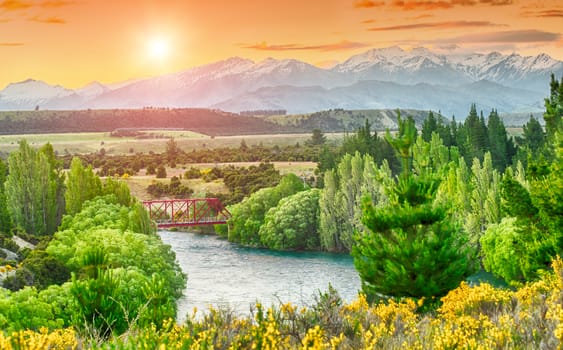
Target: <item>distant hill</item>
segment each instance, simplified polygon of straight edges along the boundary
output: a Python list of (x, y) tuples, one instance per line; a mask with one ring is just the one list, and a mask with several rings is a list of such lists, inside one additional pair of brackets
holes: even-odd
[[(135, 109), (56, 111), (22, 111), (0, 112), (0, 134), (21, 134), (83, 132), (110, 132), (117, 129), (140, 128), (170, 128), (183, 129), (214, 136), (261, 134), (306, 133), (318, 128), (324, 132), (353, 132), (365, 124), (365, 119), (369, 120), (372, 130), (397, 129), (397, 109), (376, 109), (356, 110), (334, 109), (304, 114), (256, 116), (245, 116), (217, 110), (201, 109), (160, 109)], [(530, 113), (500, 115), (506, 127), (522, 127), (529, 119)], [(424, 120), (428, 115), (429, 111), (410, 109), (399, 109), (403, 117), (412, 116), (419, 130)], [(451, 119), (434, 112), (435, 117), (441, 117), (444, 123), (449, 123)], [(534, 113), (534, 117), (543, 124), (542, 113)]]
[(122, 110), (90, 110), (68, 111), (30, 111), (0, 112), (0, 134), (54, 133), (77, 132), (108, 132), (122, 128), (180, 128), (213, 136), (226, 135), (262, 134), (302, 132), (302, 130), (291, 126), (283, 126), (259, 118), (247, 117), (221, 111), (204, 109), (126, 109)]
[[(290, 126), (305, 130), (310, 132), (314, 129), (319, 129), (325, 132), (353, 132), (360, 127), (365, 125), (365, 119), (369, 120), (372, 130), (384, 130), (389, 129), (393, 130), (398, 128), (397, 119), (397, 110), (388, 109), (366, 110), (354, 110), (335, 109), (306, 114), (301, 114), (281, 116), (271, 116), (265, 117), (265, 120), (276, 123), (282, 126)], [(428, 115), (428, 111), (415, 110), (409, 109), (400, 109), (402, 118), (412, 116), (418, 128), (420, 128), (424, 120)], [(445, 124), (450, 121), (442, 117)], [(435, 117), (440, 116), (434, 112)]]

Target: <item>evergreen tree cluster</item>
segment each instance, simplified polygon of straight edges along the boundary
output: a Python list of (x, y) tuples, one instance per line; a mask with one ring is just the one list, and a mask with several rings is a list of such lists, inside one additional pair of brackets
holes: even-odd
[(468, 115), (463, 123), (457, 123), (454, 116), (449, 124), (442, 122), (442, 118), (436, 118), (431, 111), (423, 123), (421, 131), (421, 136), (425, 141), (429, 142), (434, 132), (438, 133), (446, 146), (456, 146), (459, 150), (461, 155), (465, 158), (466, 162), (471, 163), (474, 158), (483, 161), (485, 153), (490, 152), (494, 167), (501, 171), (512, 164), (512, 159), (516, 154), (517, 149), (514, 140), (508, 135), (503, 122), (495, 108), (491, 111), (486, 119), (482, 112), (478, 114), (475, 104), (472, 104)]

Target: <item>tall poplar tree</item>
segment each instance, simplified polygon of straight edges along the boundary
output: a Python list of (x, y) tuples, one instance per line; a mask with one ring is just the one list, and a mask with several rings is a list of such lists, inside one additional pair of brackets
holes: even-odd
[(72, 159), (70, 169), (67, 176), (65, 197), (66, 203), (66, 214), (72, 215), (81, 211), (84, 202), (102, 194), (102, 187), (101, 180), (94, 173), (90, 165), (86, 169), (80, 159), (76, 157)]
[(7, 233), (11, 231), (12, 225), (11, 217), (10, 216), (7, 205), (7, 201), (5, 191), (4, 184), (6, 180), (7, 172), (7, 167), (1, 158), (0, 161), (0, 233)]
[(9, 173), (5, 183), (5, 187), (8, 206), (14, 224), (20, 227), (30, 234), (39, 235), (52, 234), (58, 226), (62, 212), (59, 206), (64, 205), (61, 183), (60, 173), (56, 166), (54, 155), (51, 148), (47, 146), (38, 152), (31, 148), (24, 139), (20, 144), (18, 150), (11, 153), (8, 160), (9, 168)]

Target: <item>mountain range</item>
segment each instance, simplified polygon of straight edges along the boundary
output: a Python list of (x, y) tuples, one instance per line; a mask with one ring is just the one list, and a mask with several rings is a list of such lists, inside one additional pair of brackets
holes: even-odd
[(543, 110), (543, 99), (548, 95), (550, 75), (563, 76), (563, 63), (544, 54), (536, 56), (506, 55), (496, 52), (487, 53), (435, 52), (425, 48), (418, 48), (408, 51), (395, 47), (375, 49), (354, 56), (330, 68), (324, 69), (293, 59), (280, 60), (271, 58), (258, 62), (236, 57), (175, 73), (109, 85), (94, 82), (75, 90), (31, 79), (10, 84), (0, 91), (0, 110), (69, 109), (99, 109), (161, 107), (189, 107), (218, 109), (231, 112), (272, 109), (283, 109), (290, 113), (305, 113), (331, 109), (369, 109), (402, 108), (439, 111), (444, 115), (464, 119), (472, 103), (486, 113), (495, 107), (500, 113), (531, 113)]

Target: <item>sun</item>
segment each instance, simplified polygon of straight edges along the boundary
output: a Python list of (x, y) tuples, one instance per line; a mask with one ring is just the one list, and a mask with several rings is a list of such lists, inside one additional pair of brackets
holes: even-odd
[(147, 44), (148, 53), (151, 58), (158, 60), (162, 60), (168, 57), (170, 53), (170, 45), (169, 41), (165, 38), (161, 37), (154, 37), (149, 40)]

